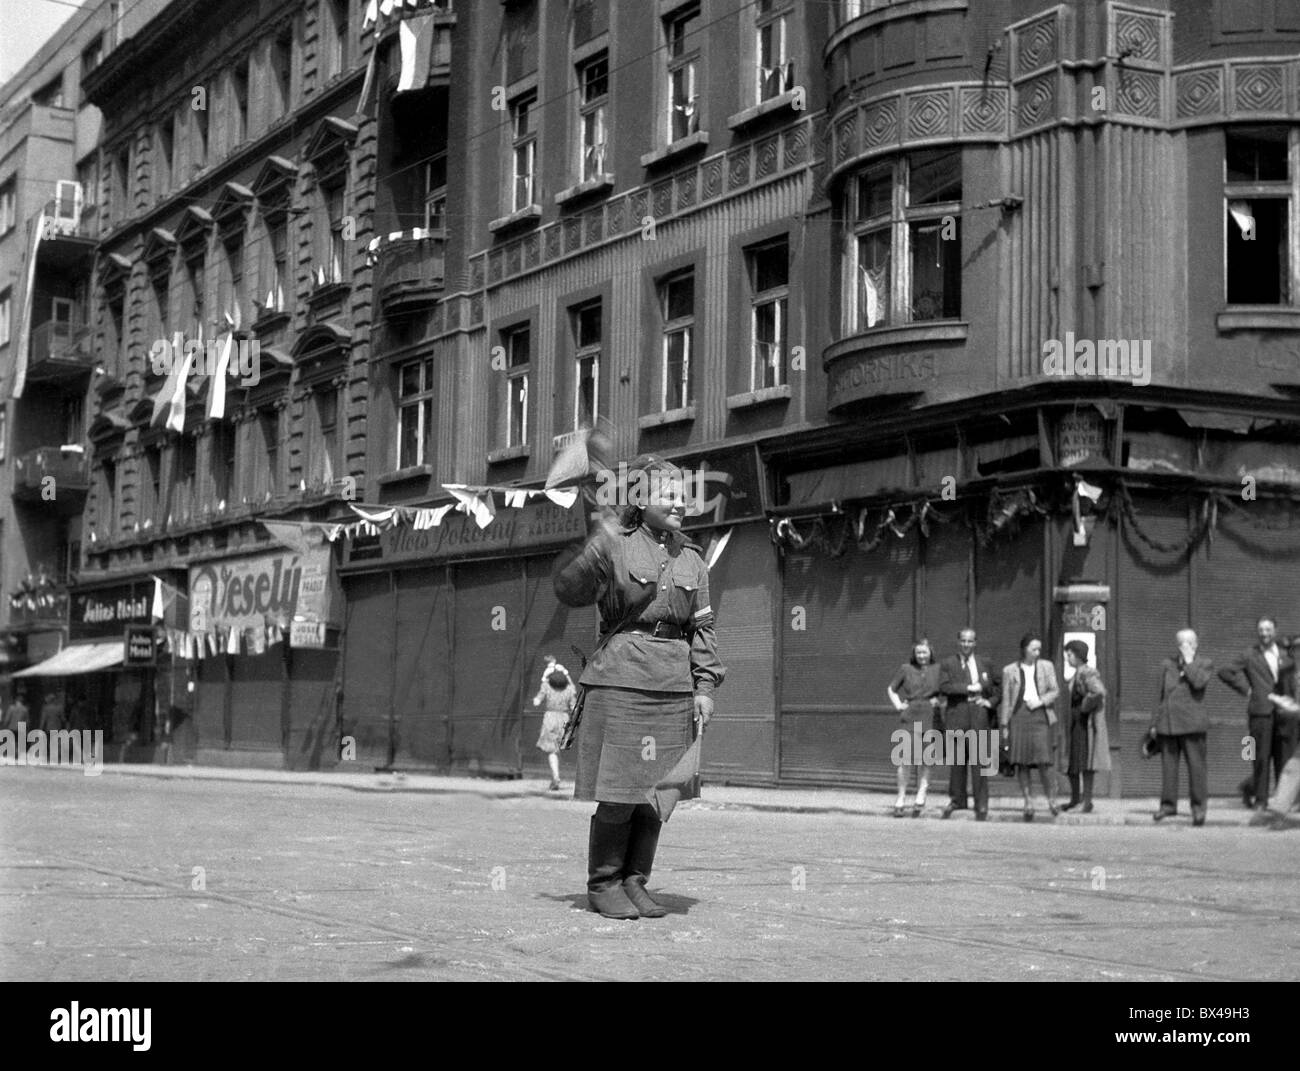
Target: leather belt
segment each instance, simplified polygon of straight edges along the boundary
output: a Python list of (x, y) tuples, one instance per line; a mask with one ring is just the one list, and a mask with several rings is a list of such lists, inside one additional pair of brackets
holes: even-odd
[(681, 626), (667, 621), (659, 621), (655, 622), (636, 622), (620, 631), (643, 634), (658, 638), (681, 639), (685, 638), (685, 633)]

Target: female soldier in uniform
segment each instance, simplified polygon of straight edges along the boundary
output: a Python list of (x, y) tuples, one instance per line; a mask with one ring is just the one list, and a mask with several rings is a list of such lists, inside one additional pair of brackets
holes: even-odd
[(587, 692), (578, 734), (575, 799), (597, 801), (589, 838), (588, 897), (590, 908), (610, 918), (662, 917), (667, 912), (644, 890), (655, 856), (661, 824), (646, 795), (674, 766), (691, 743), (693, 720), (703, 729), (713, 713), (713, 694), (726, 673), (717, 656), (707, 570), (699, 548), (680, 533), (685, 507), (682, 470), (660, 458), (644, 454), (628, 471), (628, 487), (649, 492), (631, 495), (618, 524), (604, 514), (584, 546), (562, 553), (553, 577), (557, 597), (570, 607), (598, 603), (603, 643), (579, 677)]

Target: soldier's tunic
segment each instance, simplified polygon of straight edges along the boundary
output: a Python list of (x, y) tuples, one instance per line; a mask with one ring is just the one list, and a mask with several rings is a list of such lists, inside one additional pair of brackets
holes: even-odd
[[(643, 525), (613, 534), (601, 532), (584, 546), (566, 551), (557, 562), (554, 579), (557, 596), (570, 606), (598, 603), (602, 637), (627, 618), (627, 622), (588, 663), (579, 680), (588, 690), (577, 742), (577, 771), (574, 798), (612, 803), (646, 803), (646, 793), (669, 772), (692, 741), (693, 695), (711, 695), (726, 675), (717, 655), (713, 613), (709, 600), (708, 572), (699, 548), (676, 533), (655, 533)], [(680, 627), (684, 638), (648, 635), (659, 621)]]

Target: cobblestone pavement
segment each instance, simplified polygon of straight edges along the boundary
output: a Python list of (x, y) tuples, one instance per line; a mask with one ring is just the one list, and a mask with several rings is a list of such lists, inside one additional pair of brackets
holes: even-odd
[(1300, 920), (1297, 833), (1248, 828), (1234, 819), (1196, 830), (1184, 819), (1154, 825), (892, 820), (880, 815), (882, 796), (865, 809), (763, 810), (721, 797), (683, 805), (665, 828), (651, 889), (672, 911), (666, 919), (615, 923), (584, 910), (585, 848), (590, 808), (514, 781), (513, 789), (416, 791), (363, 791), (305, 781), (81, 775), (70, 770), (0, 768), (0, 977), (7, 980), (604, 979), (861, 979), (1294, 980)]

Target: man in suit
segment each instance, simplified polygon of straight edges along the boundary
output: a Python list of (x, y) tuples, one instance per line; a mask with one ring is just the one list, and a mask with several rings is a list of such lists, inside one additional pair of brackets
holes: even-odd
[(1205, 692), (1215, 672), (1210, 659), (1197, 655), (1198, 640), (1195, 631), (1184, 629), (1175, 634), (1179, 654), (1162, 662), (1157, 704), (1149, 733), (1155, 736), (1161, 754), (1162, 788), (1160, 807), (1152, 817), (1158, 822), (1177, 813), (1179, 758), (1185, 756), (1188, 768), (1190, 802), (1194, 826), (1202, 826), (1205, 820), (1207, 803), (1206, 742), (1210, 718), (1204, 706)]
[(1270, 766), (1271, 761), (1275, 777), (1280, 777), (1282, 768), (1294, 747), (1294, 720), (1277, 711), (1272, 695), (1285, 695), (1294, 698), (1294, 662), (1279, 647), (1276, 641), (1276, 625), (1271, 617), (1263, 616), (1257, 623), (1258, 642), (1240, 654), (1217, 674), (1221, 680), (1240, 694), (1248, 697), (1248, 731), (1254, 743), (1254, 759), (1251, 777), (1240, 785), (1244, 805), (1267, 810)]
[[(1000, 688), (991, 663), (975, 653), (977, 638), (975, 630), (967, 628), (959, 633), (958, 654), (945, 657), (940, 664), (940, 692), (946, 703), (941, 716), (943, 730), (988, 732), (990, 728), (990, 714), (997, 704)], [(967, 780), (971, 777), (976, 821), (987, 820), (989, 791), (986, 772), (978, 765), (977, 748), (967, 748), (967, 765), (953, 765), (949, 779), (949, 802), (942, 813), (942, 818), (948, 819), (955, 810), (967, 809)]]

